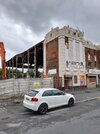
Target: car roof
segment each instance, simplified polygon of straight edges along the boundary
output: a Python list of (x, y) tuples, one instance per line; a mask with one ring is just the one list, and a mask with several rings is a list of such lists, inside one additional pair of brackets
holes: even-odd
[(31, 89), (37, 91), (41, 91), (44, 92), (42, 91), (53, 90), (58, 90), (55, 88), (39, 88), (35, 89)]

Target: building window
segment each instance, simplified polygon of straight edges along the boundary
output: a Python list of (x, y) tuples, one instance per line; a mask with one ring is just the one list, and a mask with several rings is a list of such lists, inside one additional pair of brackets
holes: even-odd
[(74, 77), (74, 83), (77, 84), (78, 83), (78, 79), (76, 75)]
[(91, 62), (89, 60), (87, 66), (90, 67), (91, 67)]
[(88, 59), (90, 62), (90, 54), (88, 54)]
[(95, 60), (95, 67), (97, 67), (97, 62)]
[(65, 36), (65, 45), (68, 50), (69, 48), (68, 37)]
[(65, 36), (65, 43), (68, 43), (68, 38), (69, 37)]
[(95, 54), (94, 57), (95, 63), (97, 60), (97, 58)]
[(73, 32), (74, 37), (76, 34), (76, 32)]

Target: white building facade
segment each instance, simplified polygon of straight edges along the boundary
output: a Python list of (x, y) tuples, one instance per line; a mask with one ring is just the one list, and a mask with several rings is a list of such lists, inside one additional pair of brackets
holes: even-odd
[[(50, 29), (52, 30), (45, 36), (44, 45), (44, 74), (46, 74), (50, 76), (55, 76), (55, 75), (61, 78), (62, 78), (62, 84), (61, 82), (63, 88), (68, 89), (74, 87), (86, 86), (86, 72), (85, 57), (85, 53), (84, 36), (83, 32), (82, 32), (77, 29), (73, 29), (68, 26), (66, 28), (66, 26), (60, 29), (58, 27), (54, 29)], [(54, 41), (56, 38), (57, 42), (56, 40), (56, 46), (58, 47), (54, 47), (54, 49), (56, 48), (55, 52), (53, 52), (53, 54), (57, 52), (57, 58), (55, 55), (56, 62), (57, 60), (57, 67), (56, 65), (52, 67), (53, 63), (50, 67), (47, 67), (48, 61), (46, 57), (49, 52), (54, 51), (53, 49), (47, 52), (48, 45), (48, 43), (50, 47), (50, 42)], [(50, 59), (53, 61), (53, 58)], [(52, 57), (52, 54), (51, 55)]]

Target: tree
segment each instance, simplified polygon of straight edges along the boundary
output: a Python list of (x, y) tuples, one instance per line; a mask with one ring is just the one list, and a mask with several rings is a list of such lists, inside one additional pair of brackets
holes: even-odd
[(22, 74), (20, 70), (16, 70), (14, 69), (15, 70), (10, 69), (9, 71), (7, 68), (7, 76), (8, 80), (10, 78), (21, 78), (22, 76)]
[[(6, 71), (7, 79), (12, 78), (22, 78), (22, 72), (21, 71), (17, 69), (18, 70), (13, 69), (15, 70), (9, 69), (11, 70), (7, 69)], [(31, 78), (34, 78), (34, 69), (30, 69), (29, 71), (29, 75)], [(0, 80), (2, 80), (2, 69), (0, 67)], [(39, 70), (37, 73), (37, 77), (41, 77), (41, 73), (42, 74)], [(27, 76), (28, 71), (27, 73), (26, 71), (26, 73), (24, 73), (23, 77), (26, 78)]]
[[(30, 69), (29, 72), (29, 76), (32, 78), (34, 78), (34, 69)], [(43, 74), (39, 71), (37, 71), (37, 77), (41, 77), (41, 74)]]
[(34, 69), (30, 69), (29, 72), (29, 76), (32, 78), (34, 78)]

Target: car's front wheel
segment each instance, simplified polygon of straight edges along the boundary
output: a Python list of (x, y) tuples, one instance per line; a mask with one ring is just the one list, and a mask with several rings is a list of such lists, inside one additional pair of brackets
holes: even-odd
[(48, 105), (46, 103), (42, 103), (39, 107), (38, 112), (41, 114), (46, 114), (46, 113), (48, 110)]
[(68, 106), (70, 107), (74, 105), (74, 99), (72, 98), (70, 98), (68, 102)]

